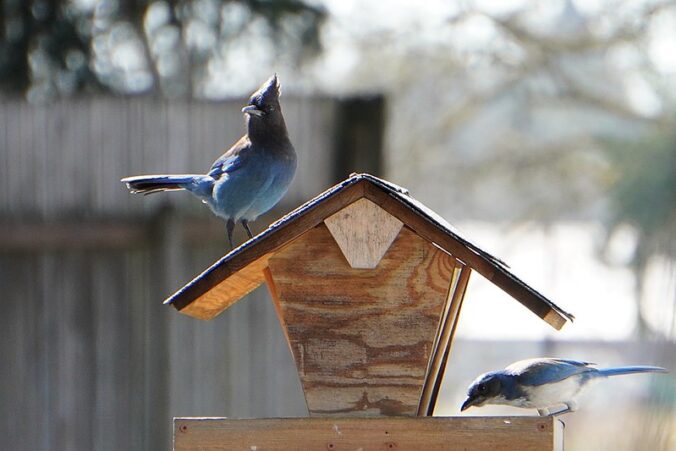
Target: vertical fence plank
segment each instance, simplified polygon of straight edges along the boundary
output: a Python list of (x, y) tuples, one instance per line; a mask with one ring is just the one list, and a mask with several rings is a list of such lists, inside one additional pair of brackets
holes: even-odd
[[(172, 416), (207, 414), (235, 416), (304, 415), (305, 408), (293, 363), (266, 293), (261, 291), (209, 324), (185, 317), (162, 305), (161, 300), (227, 251), (224, 237), (216, 243), (185, 243), (179, 225), (186, 216), (221, 225), (203, 206), (186, 194), (131, 197), (119, 179), (130, 174), (204, 170), (244, 132), (241, 102), (185, 102), (140, 98), (95, 97), (63, 101), (37, 106), (10, 99), (0, 104), (0, 220), (16, 223), (27, 220), (35, 222), (104, 220), (134, 222), (148, 230), (149, 241), (131, 249), (29, 249), (0, 253), (0, 279), (4, 311), (0, 323), (9, 338), (0, 342), (0, 350), (10, 364), (0, 368), (0, 403), (17, 415), (4, 415), (0, 423), (0, 449), (25, 450), (70, 449), (170, 449)], [(284, 98), (287, 122), (302, 163), (285, 205), (274, 216), (325, 188), (330, 182), (333, 101)], [(162, 220), (165, 213), (174, 219)]]

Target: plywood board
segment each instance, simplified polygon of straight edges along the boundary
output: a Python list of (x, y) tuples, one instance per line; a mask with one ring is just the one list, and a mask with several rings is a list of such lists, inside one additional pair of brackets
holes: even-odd
[(445, 314), (440, 325), (437, 344), (434, 349), (427, 375), (418, 411), (418, 416), (432, 416), (436, 405), (437, 399), (450, 353), (457, 325), (462, 304), (471, 272), (470, 268), (464, 265), (460, 268), (456, 268), (456, 272), (460, 274), (454, 279), (454, 283), (449, 294), (450, 298), (447, 304)]
[(369, 200), (362, 198), (324, 220), (324, 222), (352, 268), (372, 269), (376, 267), (385, 253), (399, 233), (403, 223)]
[(216, 418), (176, 418), (174, 422), (174, 451), (210, 451), (214, 450), (247, 451), (297, 451), (318, 450), (341, 451), (345, 450), (380, 451), (386, 450), (427, 451), (431, 450), (440, 451), (558, 451), (563, 449), (563, 427), (560, 421), (552, 417), (462, 417), (372, 418), (368, 419), (338, 418), (254, 419), (247, 420)]
[(330, 216), (358, 199), (363, 198), (364, 185), (360, 183), (351, 185), (341, 190), (329, 190), (308, 203), (303, 209), (303, 214), (292, 212), (247, 243), (232, 251), (201, 274), (164, 302), (170, 304), (182, 313), (201, 319), (211, 319), (266, 281), (263, 273), (268, 257), (281, 247), (289, 243)]
[(312, 416), (325, 415), (416, 415), (426, 371), (446, 299), (453, 271), (457, 261), (404, 226), (376, 269), (357, 269), (349, 266), (327, 228), (322, 223), (270, 258), (268, 264), (278, 298), (280, 312), (304, 391), (309, 411)]
[(193, 302), (184, 307), (180, 312), (190, 316), (201, 319), (212, 319), (241, 298), (258, 287), (264, 279), (264, 271), (267, 267), (268, 260), (271, 254), (265, 254), (247, 265), (239, 271), (235, 272), (215, 285), (208, 291), (201, 295)]

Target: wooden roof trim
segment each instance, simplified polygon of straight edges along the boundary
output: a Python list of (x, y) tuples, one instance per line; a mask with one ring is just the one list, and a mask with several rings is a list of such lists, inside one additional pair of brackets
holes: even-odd
[(561, 309), (541, 294), (527, 285), (506, 269), (503, 263), (491, 261), (489, 254), (482, 254), (475, 252), (438, 224), (430, 219), (425, 217), (402, 201), (402, 197), (390, 195), (376, 185), (370, 184), (366, 187), (365, 193), (366, 197), (376, 203), (403, 222), (421, 236), (434, 243), (465, 263), (518, 301), (557, 330), (561, 329), (568, 319), (573, 320), (573, 315)]
[[(405, 189), (367, 174), (355, 174), (299, 207), (271, 225), (268, 229), (225, 256), (164, 302), (180, 311), (232, 275), (292, 241), (319, 224), (325, 219), (357, 200), (364, 197), (376, 203), (424, 238), (435, 243), (492, 282), (556, 329), (561, 329), (568, 319), (572, 321), (574, 317), (559, 307), (511, 273), (506, 264), (459, 235), (445, 220), (411, 197)], [(262, 273), (254, 282), (263, 283), (265, 278)]]
[[(366, 181), (353, 179), (352, 183), (339, 185), (331, 189), (277, 221), (256, 238), (247, 242), (222, 258), (165, 301), (164, 304), (170, 304), (180, 311), (225, 279), (249, 265), (257, 261), (260, 257), (273, 252), (319, 224), (327, 217), (332, 215), (360, 198), (364, 197)], [(264, 274), (260, 273), (260, 284), (265, 281)], [(324, 202), (329, 199), (334, 199), (334, 202)], [(296, 215), (299, 210), (303, 212)]]

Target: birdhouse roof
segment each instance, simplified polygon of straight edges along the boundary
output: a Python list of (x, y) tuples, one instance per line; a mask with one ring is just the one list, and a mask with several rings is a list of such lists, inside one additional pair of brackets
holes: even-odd
[(215, 316), (266, 281), (266, 270), (269, 258), (284, 246), (320, 224), (327, 218), (363, 197), (368, 199), (396, 218), (416, 233), (450, 254), (483, 276), (522, 304), (556, 329), (560, 329), (572, 316), (513, 274), (505, 262), (485, 251), (462, 235), (450, 224), (440, 216), (412, 197), (406, 189), (368, 174), (352, 174), (349, 178), (325, 191), (272, 224), (263, 232), (230, 252), (165, 301), (183, 313), (202, 319), (209, 319)]

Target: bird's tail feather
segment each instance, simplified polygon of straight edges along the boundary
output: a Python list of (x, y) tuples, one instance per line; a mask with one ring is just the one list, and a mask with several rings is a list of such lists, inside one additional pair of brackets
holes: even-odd
[(132, 193), (141, 193), (145, 195), (165, 191), (187, 189), (194, 182), (196, 177), (202, 177), (200, 176), (185, 174), (178, 175), (145, 175), (123, 178), (121, 181), (126, 184), (129, 189)]
[(628, 366), (626, 367), (618, 367), (612, 368), (598, 369), (599, 373), (605, 376), (613, 376), (629, 374), (640, 373), (664, 373), (669, 372), (664, 368), (652, 366)]

